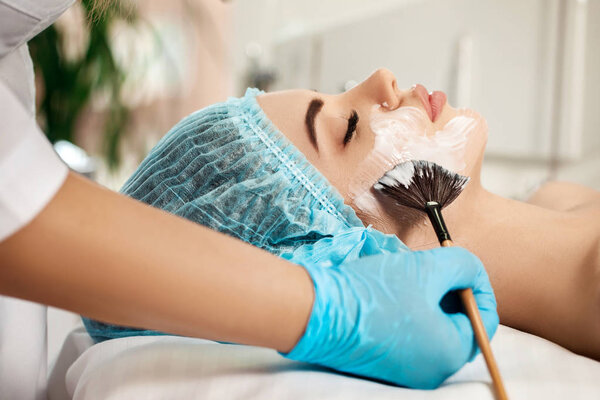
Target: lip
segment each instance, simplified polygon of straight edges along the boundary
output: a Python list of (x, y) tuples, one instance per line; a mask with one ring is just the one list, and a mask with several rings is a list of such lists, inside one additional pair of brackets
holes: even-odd
[(420, 99), (424, 107), (426, 112), (431, 120), (433, 121), (433, 116), (431, 104), (429, 100), (429, 95), (426, 88), (422, 85), (419, 84), (415, 85), (414, 90), (417, 95)]
[(439, 115), (440, 115), (447, 100), (447, 97), (445, 93), (441, 91), (435, 91), (429, 95), (429, 101), (431, 105), (432, 113), (432, 121), (435, 122)]
[(435, 91), (429, 94), (426, 88), (422, 84), (417, 84), (414, 88), (415, 92), (421, 101), (425, 109), (425, 110), (432, 122), (436, 122), (435, 121), (441, 113), (444, 106), (447, 100), (445, 93), (440, 91)]

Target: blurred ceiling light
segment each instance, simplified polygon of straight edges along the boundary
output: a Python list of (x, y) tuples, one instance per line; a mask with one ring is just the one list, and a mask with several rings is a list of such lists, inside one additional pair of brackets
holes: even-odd
[(56, 152), (70, 169), (87, 177), (93, 178), (96, 171), (96, 163), (93, 157), (91, 157), (81, 148), (68, 141), (60, 140), (53, 145)]
[(245, 49), (245, 53), (248, 58), (257, 60), (261, 57), (263, 53), (263, 49), (261, 45), (255, 41), (251, 41), (246, 44)]
[(347, 80), (344, 84), (344, 91), (347, 91), (357, 86), (358, 82), (354, 80)]

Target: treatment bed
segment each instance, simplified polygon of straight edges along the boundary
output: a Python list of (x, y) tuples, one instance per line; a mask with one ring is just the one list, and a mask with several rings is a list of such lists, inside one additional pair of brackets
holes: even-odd
[[(273, 350), (247, 346), (223, 344), (205, 340), (171, 336), (134, 337), (111, 340), (94, 345), (83, 328), (77, 328), (69, 334), (50, 374), (48, 393), (49, 400), (122, 399), (292, 399), (449, 399), (478, 400), (493, 399), (491, 381), (481, 355), (465, 366), (435, 391), (410, 390), (340, 374), (326, 369), (285, 359)], [(573, 353), (544, 339), (501, 325), (491, 344), (511, 399), (600, 399), (600, 363)]]

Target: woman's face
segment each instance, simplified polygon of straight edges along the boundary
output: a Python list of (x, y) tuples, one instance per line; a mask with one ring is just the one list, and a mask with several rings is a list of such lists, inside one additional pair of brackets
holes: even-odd
[(448, 105), (444, 93), (438, 92), (429, 95), (424, 87), (416, 85), (406, 90), (398, 89), (392, 72), (380, 68), (363, 82), (345, 93), (337, 95), (329, 95), (307, 90), (296, 90), (276, 92), (259, 96), (258, 101), (268, 117), (327, 179), (335, 186), (345, 199), (360, 215), (371, 214), (377, 216), (377, 207), (372, 186), (383, 174), (400, 162), (412, 159), (423, 159), (435, 162), (451, 170), (474, 178), (471, 184), (478, 183), (480, 166), (487, 137), (487, 124), (475, 111), (465, 109), (457, 110)]

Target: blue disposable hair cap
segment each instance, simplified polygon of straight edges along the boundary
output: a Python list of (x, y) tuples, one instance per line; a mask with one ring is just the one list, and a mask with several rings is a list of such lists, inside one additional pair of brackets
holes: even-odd
[[(224, 102), (209, 106), (186, 117), (170, 130), (150, 152), (120, 191), (125, 194), (148, 204), (242, 240), (298, 264), (318, 264), (324, 267), (336, 265), (365, 255), (408, 250), (396, 236), (386, 235), (371, 228), (365, 228), (353, 209), (344, 203), (342, 196), (285, 136), (269, 120), (257, 102), (256, 96), (263, 92), (249, 88), (243, 98), (231, 98)], [(156, 335), (160, 332), (120, 327), (84, 318), (84, 322), (91, 336), (97, 341), (132, 335)]]

